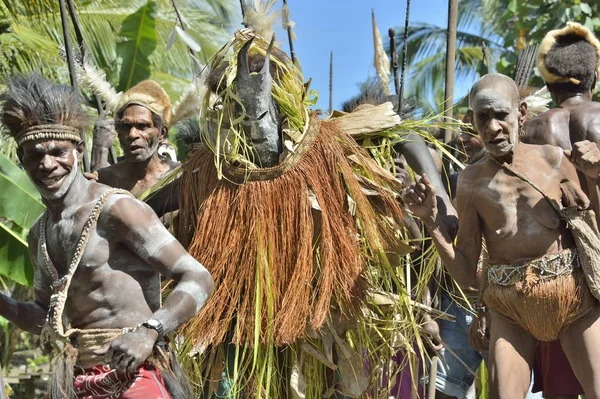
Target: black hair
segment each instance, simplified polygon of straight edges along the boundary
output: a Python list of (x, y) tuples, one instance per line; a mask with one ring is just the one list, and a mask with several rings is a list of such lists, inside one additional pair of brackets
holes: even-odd
[(554, 91), (573, 91), (579, 93), (583, 93), (593, 89), (596, 78), (595, 74), (597, 66), (598, 58), (595, 46), (594, 46), (580, 36), (572, 35), (559, 37), (548, 53), (545, 58), (545, 65), (549, 72), (562, 77), (574, 78), (580, 81), (580, 84), (568, 82), (564, 83), (551, 83), (547, 84), (550, 89)]
[(8, 129), (8, 133), (13, 137), (29, 127), (46, 124), (59, 124), (75, 128), (81, 131), (88, 123), (88, 118), (82, 106), (79, 94), (69, 86), (48, 81), (39, 74), (35, 73), (28, 75), (16, 75), (6, 80), (7, 89), (0, 97), (2, 109), (1, 117), (3, 125)]
[(192, 117), (194, 118), (189, 118), (181, 122), (177, 127), (177, 134), (176, 138), (177, 144), (190, 145), (194, 143), (201, 143), (202, 141), (200, 130), (200, 120), (196, 117)]
[[(398, 96), (386, 94), (385, 86), (378, 78), (370, 78), (360, 85), (360, 93), (343, 102), (341, 106), (342, 111), (349, 113), (353, 112), (359, 105), (369, 104), (377, 106), (389, 101), (394, 105), (394, 109), (397, 109), (398, 103)], [(403, 105), (402, 115), (405, 117), (413, 112), (415, 107), (409, 102), (404, 102)]]

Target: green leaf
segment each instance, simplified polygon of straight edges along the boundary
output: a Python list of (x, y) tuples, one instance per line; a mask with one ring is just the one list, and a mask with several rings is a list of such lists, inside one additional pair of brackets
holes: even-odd
[(35, 186), (31, 181), (25, 172), (16, 165), (2, 153), (0, 153), (0, 173), (4, 174), (7, 177), (16, 184), (21, 187), (35, 198), (41, 201), (41, 197)]
[(514, 13), (517, 11), (517, 0), (510, 0), (507, 8), (509, 12)]
[(156, 27), (156, 10), (157, 6), (154, 0), (148, 0), (146, 4), (141, 7), (134, 13), (127, 17), (123, 22), (119, 35), (126, 39), (117, 45), (117, 52), (120, 58), (122, 58), (122, 63), (118, 89), (124, 91), (149, 77), (151, 72), (149, 58), (157, 46), (158, 38)]
[(592, 16), (592, 10), (588, 3), (581, 3), (579, 6), (582, 12), (589, 16)]
[(31, 286), (33, 283), (33, 265), (31, 262), (27, 242), (15, 234), (7, 227), (2, 223), (0, 223), (0, 274), (9, 278), (20, 284)]
[(40, 214), (44, 212), (45, 208), (43, 204), (25, 189), (17, 184), (7, 176), (0, 172), (0, 217), (7, 219), (15, 223), (25, 229), (29, 229)]

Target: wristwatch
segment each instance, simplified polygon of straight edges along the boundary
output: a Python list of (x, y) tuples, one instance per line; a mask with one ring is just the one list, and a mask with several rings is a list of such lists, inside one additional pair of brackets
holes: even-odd
[(155, 330), (158, 334), (158, 339), (162, 338), (164, 330), (163, 325), (160, 321), (156, 319), (151, 318), (146, 321), (141, 325), (149, 329)]

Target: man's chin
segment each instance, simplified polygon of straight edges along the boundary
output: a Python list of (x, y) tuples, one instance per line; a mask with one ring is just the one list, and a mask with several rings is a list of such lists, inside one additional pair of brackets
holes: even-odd
[(147, 160), (151, 157), (152, 154), (149, 155), (145, 152), (141, 153), (126, 153), (126, 160), (129, 162), (137, 163), (138, 162), (143, 162)]

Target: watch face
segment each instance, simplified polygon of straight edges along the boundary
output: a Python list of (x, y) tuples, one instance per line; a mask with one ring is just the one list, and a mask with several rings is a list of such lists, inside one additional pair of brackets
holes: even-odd
[(161, 322), (155, 319), (149, 319), (144, 323), (142, 324), (149, 328), (153, 329), (159, 333), (160, 334), (162, 334), (163, 330), (163, 327)]

